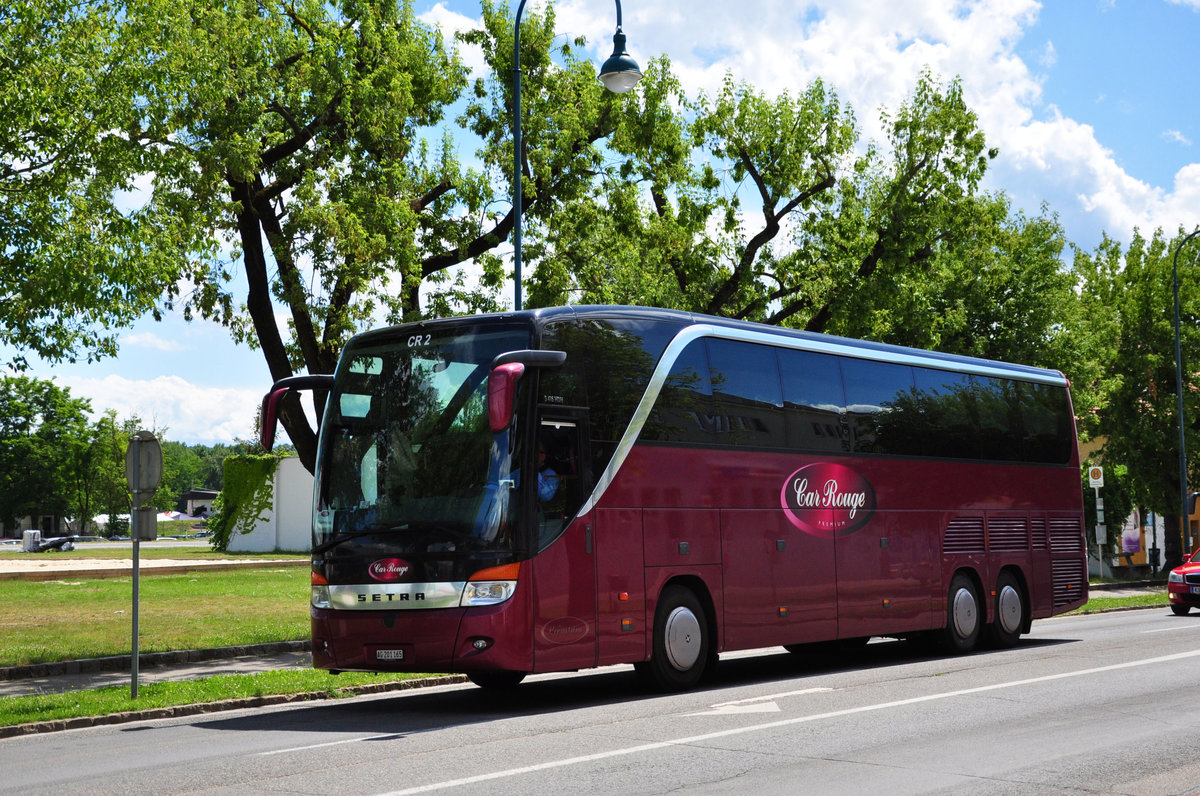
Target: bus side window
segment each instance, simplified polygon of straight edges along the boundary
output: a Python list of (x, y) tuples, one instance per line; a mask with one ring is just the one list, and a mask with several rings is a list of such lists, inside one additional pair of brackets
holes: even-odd
[(714, 440), (715, 417), (705, 340), (697, 339), (688, 344), (673, 365), (655, 405), (642, 430), (641, 439), (684, 444), (712, 444)]
[(852, 434), (853, 451), (863, 453), (908, 453), (916, 447), (912, 419), (917, 413), (917, 394), (911, 366), (846, 357), (842, 362), (847, 404)]
[(784, 438), (783, 397), (775, 349), (769, 346), (718, 339), (709, 339), (708, 346), (716, 416), (714, 430), (718, 443), (740, 446), (778, 447)]
[(788, 448), (803, 450), (836, 453), (849, 452), (848, 427), (846, 423), (846, 402), (839, 359), (832, 355), (801, 351), (780, 349), (778, 353), (780, 371), (783, 385), (786, 416), (786, 444)]

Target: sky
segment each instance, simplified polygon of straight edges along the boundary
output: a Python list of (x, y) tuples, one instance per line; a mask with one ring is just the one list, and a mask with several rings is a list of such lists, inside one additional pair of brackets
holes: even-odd
[[(665, 53), (689, 94), (717, 92), (727, 74), (768, 94), (797, 93), (819, 77), (854, 109), (864, 138), (883, 141), (878, 110), (900, 106), (925, 68), (944, 81), (960, 77), (968, 106), (976, 112), (989, 146), (1000, 149), (987, 174), (985, 189), (1006, 191), (1014, 207), (1036, 216), (1044, 204), (1059, 215), (1069, 241), (1092, 251), (1104, 234), (1121, 241), (1162, 228), (1168, 235), (1200, 225), (1200, 47), (1200, 0), (821, 0), (738, 0), (627, 0), (621, 6), (629, 53), (642, 64)], [(96, 413), (112, 408), (123, 418), (135, 415), (170, 441), (211, 444), (253, 437), (255, 411), (271, 380), (261, 353), (233, 342), (227, 331), (216, 324), (170, 316), (163, 322), (144, 319), (121, 335), (119, 356), (97, 363), (52, 365), (33, 360), (32, 374), (68, 387), (73, 396), (89, 398)], [(565, 37), (585, 36), (598, 64), (611, 52), (616, 7), (602, 0), (559, 0), (558, 31)], [(476, 2), (414, 0), (419, 15), (447, 32), (472, 27), (480, 12)], [(462, 52), (469, 66), (483, 63), (478, 53)], [(527, 9), (541, 8), (543, 0), (528, 0)]]

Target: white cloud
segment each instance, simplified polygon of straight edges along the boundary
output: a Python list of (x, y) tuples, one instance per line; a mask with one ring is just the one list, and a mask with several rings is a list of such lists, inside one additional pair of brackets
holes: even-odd
[(1048, 41), (1042, 51), (1038, 59), (1039, 65), (1045, 68), (1052, 68), (1057, 62), (1057, 53), (1055, 48), (1053, 42)]
[(471, 78), (481, 77), (486, 74), (486, 63), (482, 49), (478, 46), (468, 45), (455, 41), (454, 37), (456, 33), (463, 32), (481, 27), (482, 23), (481, 17), (469, 17), (448, 9), (443, 3), (439, 2), (432, 8), (419, 16), (420, 21), (428, 25), (440, 27), (446, 44), (457, 48), (464, 64), (469, 70)]
[(1163, 139), (1174, 143), (1178, 143), (1187, 146), (1191, 146), (1191, 140), (1186, 137), (1181, 131), (1172, 129), (1163, 132), (1162, 135)]
[(169, 340), (153, 333), (141, 332), (123, 335), (120, 339), (120, 346), (133, 346), (167, 352), (177, 352), (185, 350), (185, 346), (174, 340)]
[(73, 397), (90, 399), (96, 417), (110, 408), (123, 420), (137, 415), (147, 428), (165, 429), (165, 439), (194, 443), (230, 442), (253, 437), (255, 417), (265, 389), (259, 390), (242, 388), (200, 386), (174, 375), (159, 376), (152, 379), (136, 380), (114, 374), (99, 378), (75, 376), (54, 378), (60, 385), (69, 388)]

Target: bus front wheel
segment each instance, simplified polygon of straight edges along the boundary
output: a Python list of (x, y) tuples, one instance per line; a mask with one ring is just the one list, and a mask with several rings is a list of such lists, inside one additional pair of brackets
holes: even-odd
[(658, 689), (665, 691), (682, 691), (693, 687), (701, 680), (710, 661), (711, 641), (704, 609), (700, 601), (690, 589), (675, 585), (666, 588), (661, 594), (656, 608), (652, 656), (646, 665), (638, 667)]
[(953, 577), (948, 591), (947, 624), (940, 633), (939, 641), (942, 648), (947, 652), (954, 654), (968, 653), (976, 646), (981, 630), (981, 615), (979, 595), (972, 579), (963, 573), (958, 573)]

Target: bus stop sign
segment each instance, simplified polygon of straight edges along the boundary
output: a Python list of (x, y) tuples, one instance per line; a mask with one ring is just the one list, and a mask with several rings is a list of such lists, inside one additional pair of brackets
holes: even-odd
[(163, 463), (162, 451), (158, 440), (152, 432), (143, 430), (132, 434), (126, 455), (126, 474), (128, 486), (136, 499), (151, 498), (159, 485), (162, 477)]
[(1088, 470), (1089, 486), (1092, 488), (1102, 488), (1104, 485), (1104, 477), (1103, 468), (1099, 466), (1091, 466)]

